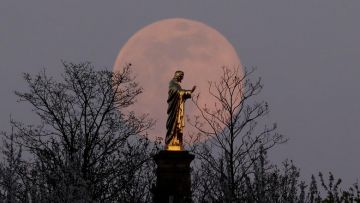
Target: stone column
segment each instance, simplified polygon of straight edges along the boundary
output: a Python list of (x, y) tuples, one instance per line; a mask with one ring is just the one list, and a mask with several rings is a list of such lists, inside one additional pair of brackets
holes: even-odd
[(157, 180), (156, 185), (153, 189), (155, 203), (188, 203), (192, 202), (191, 197), (191, 185), (190, 164), (195, 156), (191, 154), (187, 151), (177, 151), (163, 150), (154, 156), (154, 159), (157, 165), (156, 176), (157, 174)]

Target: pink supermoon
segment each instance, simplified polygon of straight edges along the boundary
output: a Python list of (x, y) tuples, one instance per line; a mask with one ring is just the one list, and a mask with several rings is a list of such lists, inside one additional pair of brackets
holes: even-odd
[[(168, 83), (172, 78), (176, 70), (182, 70), (185, 74), (182, 84), (182, 89), (191, 89), (193, 85), (197, 86), (195, 93), (200, 93), (200, 103), (212, 105), (215, 102), (211, 98), (208, 92), (208, 81), (218, 80), (221, 73), (221, 66), (235, 67), (241, 66), (240, 60), (234, 48), (224, 36), (214, 29), (200, 22), (184, 19), (175, 18), (158, 21), (143, 28), (134, 34), (121, 49), (114, 64), (113, 71), (117, 71), (122, 69), (126, 63), (131, 63), (138, 82), (143, 89), (143, 93), (137, 98), (137, 103), (130, 108), (138, 114), (148, 113), (150, 117), (156, 120), (156, 124), (149, 134), (152, 138), (159, 137), (164, 138), (166, 133), (167, 105)], [(187, 116), (191, 117), (198, 114), (192, 101), (187, 100), (185, 112)], [(194, 130), (187, 122), (184, 134), (186, 140), (186, 135)]]

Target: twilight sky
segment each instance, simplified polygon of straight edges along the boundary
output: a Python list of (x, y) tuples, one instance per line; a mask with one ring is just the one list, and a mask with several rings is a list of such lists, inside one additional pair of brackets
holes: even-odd
[(261, 96), (270, 103), (271, 113), (268, 117), (270, 123), (278, 122), (279, 132), (284, 134), (290, 139), (287, 143), (272, 150), (269, 157), (276, 163), (288, 158), (294, 160), (295, 164), (300, 167), (304, 179), (308, 182), (311, 174), (332, 171), (336, 177), (343, 177), (345, 187), (360, 178), (360, 163), (358, 159), (360, 152), (360, 69), (360, 0), (305, 0), (301, 1), (275, 0), (270, 1), (236, 0), (223, 1), (213, 0), (181, 1), (161, 0), (143, 1), (125, 0), (102, 1), (88, 0), (66, 0), (58, 1), (34, 0), (30, 1), (2, 0), (0, 6), (0, 130), (9, 131), (9, 116), (30, 123), (37, 123), (28, 105), (17, 103), (13, 91), (22, 89), (26, 86), (21, 77), (22, 72), (37, 73), (45, 67), (47, 72), (55, 76), (62, 72), (61, 60), (72, 62), (92, 61), (96, 66), (111, 69), (120, 49), (135, 32), (149, 24), (162, 19), (177, 17), (191, 19), (202, 22), (216, 29), (226, 37), (235, 48), (244, 66), (258, 66), (256, 74), (262, 77), (265, 87)]

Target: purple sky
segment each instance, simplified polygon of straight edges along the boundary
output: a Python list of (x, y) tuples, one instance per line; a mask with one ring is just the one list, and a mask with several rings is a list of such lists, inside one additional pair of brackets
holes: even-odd
[(2, 0), (0, 4), (0, 94), (1, 101), (0, 112), (0, 129), (9, 131), (9, 115), (19, 120), (37, 122), (28, 105), (17, 103), (13, 91), (22, 89), (26, 86), (21, 77), (22, 72), (38, 73), (45, 66), (48, 73), (56, 75), (62, 72), (60, 60), (75, 62), (90, 61), (98, 66), (111, 68), (120, 49), (131, 35), (148, 24), (161, 19), (179, 17), (200, 21), (220, 31), (236, 49), (244, 66), (258, 66), (257, 75), (262, 77), (265, 87), (262, 96), (270, 103), (271, 113), (268, 120), (278, 122), (279, 130), (289, 138), (289, 142), (274, 149), (270, 155), (273, 161), (278, 162), (286, 158), (293, 159), (307, 181), (312, 173), (332, 171), (335, 176), (344, 178), (344, 186), (356, 181), (360, 176), (360, 163), (358, 159), (360, 152), (360, 69), (360, 1), (356, 0), (341, 1), (337, 0), (305, 0), (301, 1), (277, 0), (268, 1), (238, 0), (227, 1), (209, 0), (185, 1), (153, 0), (136, 1), (132, 0), (96, 1), (82, 0), (42, 1), (36, 0), (28, 1)]

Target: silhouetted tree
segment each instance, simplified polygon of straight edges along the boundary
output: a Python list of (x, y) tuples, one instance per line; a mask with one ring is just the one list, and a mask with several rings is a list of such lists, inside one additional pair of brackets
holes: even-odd
[[(360, 193), (357, 182), (351, 187), (347, 190), (341, 189), (340, 185), (342, 181), (340, 178), (336, 179), (333, 174), (329, 171), (328, 184), (324, 179), (323, 175), (320, 171), (319, 174), (320, 182), (325, 195), (323, 199), (319, 193), (314, 201), (309, 201), (312, 202), (332, 203), (334, 202), (338, 203), (345, 202), (360, 202)], [(314, 184), (317, 185), (317, 184), (314, 177), (312, 177)], [(308, 192), (311, 193), (311, 190)]]
[(2, 153), (4, 156), (4, 160), (0, 164), (0, 202), (10, 202), (14, 203), (19, 202), (25, 202), (26, 200), (25, 189), (23, 180), (20, 172), (24, 170), (25, 165), (22, 160), (22, 151), (21, 147), (17, 149), (17, 146), (14, 141), (14, 137), (13, 132), (9, 135), (2, 133), (7, 139), (2, 139), (3, 145)]
[(306, 187), (304, 182), (299, 182), (299, 175), (300, 177), (299, 169), (295, 167), (293, 163), (286, 160), (282, 164), (281, 168), (269, 164), (267, 160), (266, 151), (260, 150), (260, 156), (253, 166), (254, 173), (246, 175), (245, 188), (246, 188), (243, 197), (244, 202), (297, 202), (301, 203), (305, 201), (305, 187)]
[(259, 159), (260, 153), (260, 147), (265, 151), (277, 144), (285, 141), (282, 135), (276, 133), (276, 125), (259, 127), (259, 123), (264, 122), (264, 118), (269, 112), (269, 108), (267, 103), (263, 101), (256, 101), (256, 97), (261, 91), (263, 87), (260, 77), (255, 83), (251, 79), (254, 69), (248, 71), (247, 69), (243, 72), (238, 68), (229, 69), (231, 68), (224, 67), (218, 81), (213, 81), (209, 82), (209, 94), (216, 100), (214, 104), (207, 104), (201, 107), (196, 96), (193, 100), (201, 114), (189, 122), (199, 131), (192, 139), (197, 140), (205, 140), (194, 145), (193, 150), (197, 157), (197, 166), (195, 166), (196, 173), (202, 180), (194, 184), (196, 189), (195, 194), (200, 197), (201, 201), (208, 200), (211, 202), (237, 202), (241, 201), (247, 175), (254, 172), (254, 164)]
[[(265, 120), (269, 110), (268, 104), (263, 101), (258, 101), (257, 97), (263, 88), (260, 78), (255, 81), (251, 79), (254, 69), (249, 70), (245, 69), (244, 73), (238, 68), (231, 69), (224, 67), (218, 81), (209, 81), (209, 92), (215, 103), (200, 106), (199, 97), (194, 96), (193, 100), (200, 114), (193, 119), (189, 119), (190, 124), (194, 126), (198, 132), (190, 137), (195, 144), (190, 149), (197, 155), (193, 165), (194, 170), (192, 179), (194, 199), (197, 202), (251, 202), (258, 203), (281, 202), (313, 203), (324, 202), (359, 202), (360, 195), (357, 183), (347, 190), (340, 189), (341, 179), (336, 180), (330, 172), (328, 185), (326, 184), (321, 173), (319, 174), (321, 186), (320, 190), (314, 175), (309, 185), (299, 180), (300, 171), (292, 162), (284, 161), (281, 167), (270, 164), (266, 155), (269, 149), (287, 140), (281, 135), (276, 132), (276, 125), (267, 126)], [(321, 196), (321, 190), (325, 191), (325, 195)]]
[(145, 115), (137, 116), (132, 112), (127, 112), (126, 108), (134, 103), (136, 98), (142, 91), (131, 75), (130, 65), (125, 66), (121, 72), (101, 71), (96, 71), (90, 63), (73, 64), (64, 62), (65, 71), (61, 81), (57, 81), (43, 72), (35, 76), (24, 74), (24, 78), (28, 85), (28, 91), (15, 93), (21, 100), (30, 103), (42, 122), (38, 125), (26, 125), (15, 121), (11, 122), (15, 130), (16, 140), (33, 156), (26, 173), (30, 195), (34, 202), (146, 202), (150, 200), (149, 188), (154, 177), (152, 170), (151, 155), (156, 149), (153, 144), (146, 138), (146, 131), (154, 122)]
[[(154, 123), (145, 115), (137, 116), (132, 112), (127, 112), (127, 107), (135, 102), (135, 98), (141, 91), (131, 74), (130, 66), (125, 66), (122, 72), (96, 71), (90, 63), (74, 64), (64, 62), (65, 72), (60, 83), (43, 72), (33, 77), (29, 74), (23, 75), (30, 88), (25, 92), (16, 92), (21, 101), (29, 102), (41, 121), (39, 125), (28, 125), (12, 120), (12, 134), (2, 133), (4, 139), (2, 150), (3, 160), (0, 164), (0, 202), (151, 202), (150, 188), (154, 181), (154, 163), (151, 158), (156, 151), (158, 142), (152, 143), (146, 137), (146, 132)], [(336, 179), (331, 172), (327, 182), (319, 172), (319, 184), (313, 175), (308, 186), (300, 178), (300, 170), (292, 162), (284, 161), (280, 167), (271, 164), (267, 157), (268, 150), (276, 145), (285, 141), (282, 135), (276, 133), (276, 125), (266, 126), (265, 117), (269, 112), (269, 106), (264, 102), (255, 100), (262, 88), (261, 79), (253, 82), (250, 78), (254, 70), (242, 72), (238, 69), (225, 68), (218, 82), (210, 82), (209, 92), (216, 99), (216, 103), (201, 107), (196, 96), (193, 100), (201, 114), (190, 122), (199, 132), (192, 137), (195, 144), (190, 148), (196, 155), (193, 168), (193, 193), (195, 202), (231, 202), (270, 203), (274, 202), (301, 203), (360, 202), (360, 191), (357, 183), (345, 190), (340, 187), (342, 179)], [(22, 155), (23, 150), (27, 152), (27, 160)]]

